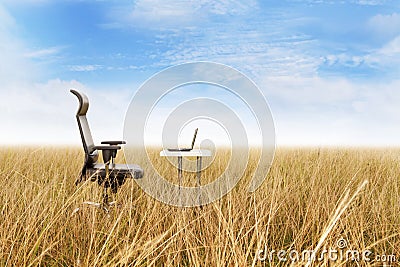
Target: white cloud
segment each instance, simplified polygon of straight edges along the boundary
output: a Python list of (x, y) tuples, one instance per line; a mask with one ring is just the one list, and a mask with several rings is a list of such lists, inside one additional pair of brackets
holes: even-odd
[(374, 32), (380, 36), (387, 38), (392, 38), (399, 34), (400, 34), (400, 14), (398, 13), (394, 13), (390, 14), (378, 14), (369, 19), (368, 23), (368, 27), (374, 31)]
[(400, 53), (400, 35), (399, 35), (381, 48), (378, 52), (380, 54), (382, 54), (388, 56), (396, 56), (398, 57)]
[(30, 51), (24, 54), (25, 57), (35, 59), (40, 59), (51, 56), (56, 55), (62, 50), (62, 47), (48, 47), (50, 48), (46, 48), (33, 51)]
[(350, 100), (356, 96), (356, 92), (353, 85), (348, 80), (341, 78), (324, 79), (320, 77), (305, 77), (283, 76), (276, 77), (268, 75), (268, 76), (261, 80), (262, 85), (265, 85), (268, 91), (269, 95), (278, 97), (284, 100), (286, 104), (301, 105), (317, 104), (324, 105)]
[(1, 32), (8, 31), (9, 28), (15, 26), (15, 21), (14, 19), (0, 3), (0, 22), (1, 20), (0, 26), (0, 30)]
[[(313, 75), (317, 70), (322, 60), (305, 52), (308, 47), (312, 46), (313, 41), (304, 36), (290, 36), (277, 41), (272, 37), (252, 31), (237, 30), (233, 32), (229, 29), (220, 31), (210, 28), (208, 28), (202, 32), (198, 32), (198, 35), (188, 37), (182, 40), (177, 44), (159, 55), (154, 56), (159, 59), (160, 65), (167, 66), (192, 61), (213, 61), (223, 63), (237, 68), (256, 77), (262, 75), (266, 72), (273, 76), (284, 76), (290, 74), (294, 76), (302, 76)], [(167, 39), (162, 41), (168, 43), (171, 41)]]
[(10, 5), (18, 5), (35, 4), (41, 4), (50, 2), (50, 0), (5, 0), (1, 1), (5, 4)]
[(132, 27), (145, 27), (149, 28), (156, 27), (157, 29), (164, 28), (169, 28), (173, 30), (175, 25), (180, 27), (197, 25), (202, 21), (206, 20), (211, 15), (239, 15), (247, 13), (254, 10), (257, 6), (257, 2), (253, 0), (244, 2), (236, 0), (224, 0), (220, 1), (204, 0), (197, 1), (195, 0), (188, 1), (184, 0), (164, 1), (160, 0), (138, 0), (131, 6), (120, 6), (113, 9), (110, 15), (111, 22), (101, 25), (106, 28)]
[(24, 44), (19, 39), (15, 37), (14, 33), (16, 29), (16, 24), (14, 19), (6, 9), (0, 4), (0, 75), (0, 80), (3, 86), (7, 83), (22, 80), (32, 80), (35, 74), (34, 68), (32, 68), (32, 64), (24, 57), (24, 53), (25, 49)]
[(327, 65), (332, 66), (336, 64), (339, 64), (348, 67), (357, 67), (364, 63), (366, 61), (365, 60), (364, 56), (355, 56), (345, 53), (342, 53), (338, 54), (330, 54), (324, 57), (323, 60)]
[(364, 61), (369, 65), (373, 67), (382, 69), (384, 72), (384, 74), (395, 73), (393, 74), (397, 77), (400, 70), (400, 35), (395, 38), (380, 48), (364, 56)]
[(0, 98), (0, 105), (3, 113), (9, 115), (2, 117), (3, 129), (7, 129), (0, 132), (0, 142), (4, 144), (18, 145), (21, 144), (42, 144), (71, 143), (72, 131), (71, 123), (74, 121), (73, 112), (74, 108), (71, 101), (69, 101), (67, 93), (69, 87), (76, 87), (80, 88), (84, 87), (75, 81), (66, 82), (58, 80), (53, 80), (44, 84), (20, 83), (13, 83), (1, 88), (1, 94), (7, 96)]
[(276, 123), (278, 144), (295, 145), (400, 145), (400, 124), (400, 90), (400, 79), (388, 83), (381, 82), (367, 83), (352, 81), (343, 78), (293, 77), (267, 77), (259, 83), (264, 90), (269, 100)]
[(0, 108), (1, 114), (7, 114), (7, 116), (2, 116), (2, 130), (0, 133), (0, 143), (13, 145), (24, 144), (41, 144), (45, 145), (60, 144), (80, 144), (81, 142), (75, 116), (78, 105), (78, 99), (68, 91), (73, 88), (88, 94), (90, 106), (88, 113), (88, 117), (94, 140), (98, 145), (102, 140), (111, 139), (118, 139), (122, 138), (122, 130), (124, 115), (129, 103), (132, 93), (126, 90), (115, 93), (114, 88), (110, 89), (94, 90), (74, 80), (66, 81), (55, 79), (45, 83), (25, 84), (21, 83), (2, 87), (0, 93), (5, 96), (0, 98)]
[[(136, 6), (128, 16), (118, 21), (134, 25), (138, 23), (142, 26), (149, 25), (157, 27), (172, 26), (168, 23), (182, 24), (185, 34), (180, 47), (175, 40), (165, 36), (158, 41), (170, 43), (169, 50), (155, 56), (167, 60), (160, 64), (169, 65), (194, 60), (212, 60), (238, 67), (247, 74), (254, 71), (265, 76), (258, 82), (268, 97), (275, 119), (279, 144), (365, 144), (400, 144), (400, 104), (399, 80), (383, 82), (365, 83), (344, 79), (329, 79), (316, 76), (318, 67), (322, 60), (309, 53), (312, 41), (300, 36), (278, 40), (271, 35), (260, 35), (255, 31), (251, 32), (239, 27), (237, 31), (228, 31), (232, 24), (214, 31), (210, 25), (206, 25), (204, 30), (193, 26), (209, 14), (234, 14), (246, 9), (237, 1), (227, 1), (216, 4), (210, 1), (192, 2), (177, 1), (172, 5), (166, 5), (164, 1), (152, 1), (138, 1)], [(91, 103), (88, 115), (95, 142), (111, 138), (121, 138), (124, 115), (133, 91), (102, 88), (96, 90), (77, 81), (65, 81), (58, 79), (42, 82), (35, 80), (35, 72), (41, 72), (31, 60), (56, 54), (59, 47), (53, 47), (27, 52), (26, 45), (14, 35), (15, 20), (0, 4), (0, 77), (1, 89), (0, 107), (3, 129), (0, 133), (0, 142), (9, 144), (36, 143), (50, 144), (57, 143), (81, 143), (75, 119), (77, 100), (69, 92), (69, 88), (73, 87), (88, 93)], [(357, 66), (361, 64), (376, 65), (386, 70), (398, 69), (400, 61), (400, 38), (397, 34), (387, 44), (376, 50), (359, 56), (344, 54), (326, 56), (326, 62), (333, 64), (339, 63)], [(74, 65), (69, 68), (74, 71), (92, 71), (107, 67), (100, 65)], [(375, 18), (383, 24), (387, 20), (395, 20), (398, 16), (393, 14), (389, 17)], [(207, 8), (207, 12), (200, 12), (204, 17), (198, 17), (196, 11)], [(282, 39), (282, 32), (277, 29), (278, 34)]]
[(289, 0), (293, 2), (298, 2), (312, 4), (347, 4), (352, 3), (350, 4), (365, 5), (370, 6), (383, 5), (387, 3), (389, 1), (387, 0), (344, 0), (340, 1), (336, 0)]
[(387, 0), (354, 0), (351, 2), (361, 5), (367, 5), (371, 6), (382, 5), (386, 4), (389, 1)]
[[(77, 101), (73, 95), (68, 92), (71, 87), (87, 93), (91, 101), (91, 107), (88, 116), (93, 117), (92, 124), (93, 135), (95, 140), (102, 140), (112, 138), (121, 138), (124, 114), (131, 96), (129, 91), (120, 90), (118, 94), (111, 93), (105, 88), (96, 91), (74, 80), (68, 81), (53, 79), (46, 82), (38, 82), (36, 78), (41, 71), (39, 65), (33, 63), (32, 59), (42, 58), (56, 54), (62, 48), (56, 47), (31, 52), (27, 52), (25, 43), (15, 36), (15, 21), (5, 8), (0, 4), (0, 100), (0, 118), (2, 122), (2, 129), (0, 133), (0, 143), (12, 145), (27, 144), (50, 144), (81, 143), (75, 119), (75, 114), (77, 107)], [(91, 70), (100, 66), (94, 65), (77, 67), (78, 70)], [(113, 93), (115, 88), (112, 88)]]
[(95, 65), (74, 65), (69, 67), (69, 70), (79, 72), (85, 72), (98, 70), (103, 68), (103, 66), (102, 65), (98, 65), (94, 64)]
[(348, 53), (332, 54), (327, 55), (323, 58), (323, 62), (329, 66), (338, 65), (348, 67), (352, 67), (356, 68), (364, 65), (376, 71), (381, 71), (383, 75), (389, 76), (393, 75), (397, 77), (400, 70), (400, 35), (399, 35), (382, 46), (380, 48), (368, 51), (359, 51), (365, 53), (355, 56)]

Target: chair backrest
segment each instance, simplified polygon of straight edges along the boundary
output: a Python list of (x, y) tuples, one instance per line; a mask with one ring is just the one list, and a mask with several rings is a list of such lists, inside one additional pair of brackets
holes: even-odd
[(78, 98), (79, 102), (79, 107), (76, 116), (83, 145), (84, 150), (87, 157), (91, 164), (97, 162), (98, 156), (98, 151), (94, 148), (94, 144), (89, 126), (86, 115), (89, 107), (89, 102), (88, 97), (84, 94), (73, 89), (69, 91)]

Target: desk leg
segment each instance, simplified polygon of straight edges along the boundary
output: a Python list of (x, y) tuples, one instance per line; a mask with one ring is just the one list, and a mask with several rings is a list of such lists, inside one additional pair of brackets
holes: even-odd
[(200, 207), (201, 205), (201, 198), (200, 194), (201, 178), (202, 161), (202, 157), (198, 156), (197, 157), (197, 188), (198, 202)]
[(182, 156), (178, 156), (178, 171), (179, 187), (179, 198), (181, 205), (182, 203), (181, 195), (182, 179)]

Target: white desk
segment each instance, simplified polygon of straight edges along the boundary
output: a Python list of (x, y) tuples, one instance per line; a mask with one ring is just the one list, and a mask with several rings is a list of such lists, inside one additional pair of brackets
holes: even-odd
[(197, 171), (196, 169), (197, 177), (198, 197), (199, 205), (201, 205), (200, 195), (201, 177), (202, 161), (202, 157), (208, 157), (212, 156), (212, 154), (210, 150), (206, 150), (194, 149), (190, 151), (173, 151), (163, 150), (160, 152), (160, 156), (163, 157), (177, 157), (178, 159), (178, 168), (179, 190), (179, 195), (181, 195), (182, 177), (182, 158), (185, 157), (196, 157)]

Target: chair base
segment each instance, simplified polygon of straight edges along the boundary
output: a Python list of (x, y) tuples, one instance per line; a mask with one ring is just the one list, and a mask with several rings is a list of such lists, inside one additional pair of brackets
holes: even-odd
[[(103, 198), (103, 199), (102, 203), (87, 201), (83, 202), (84, 205), (94, 206), (95, 207), (100, 208), (105, 212), (108, 214), (110, 210), (108, 210), (112, 207), (116, 206), (116, 201), (109, 202), (108, 191), (108, 187), (104, 187)], [(81, 208), (76, 208), (72, 213), (71, 215), (73, 215), (79, 211), (80, 209)]]

